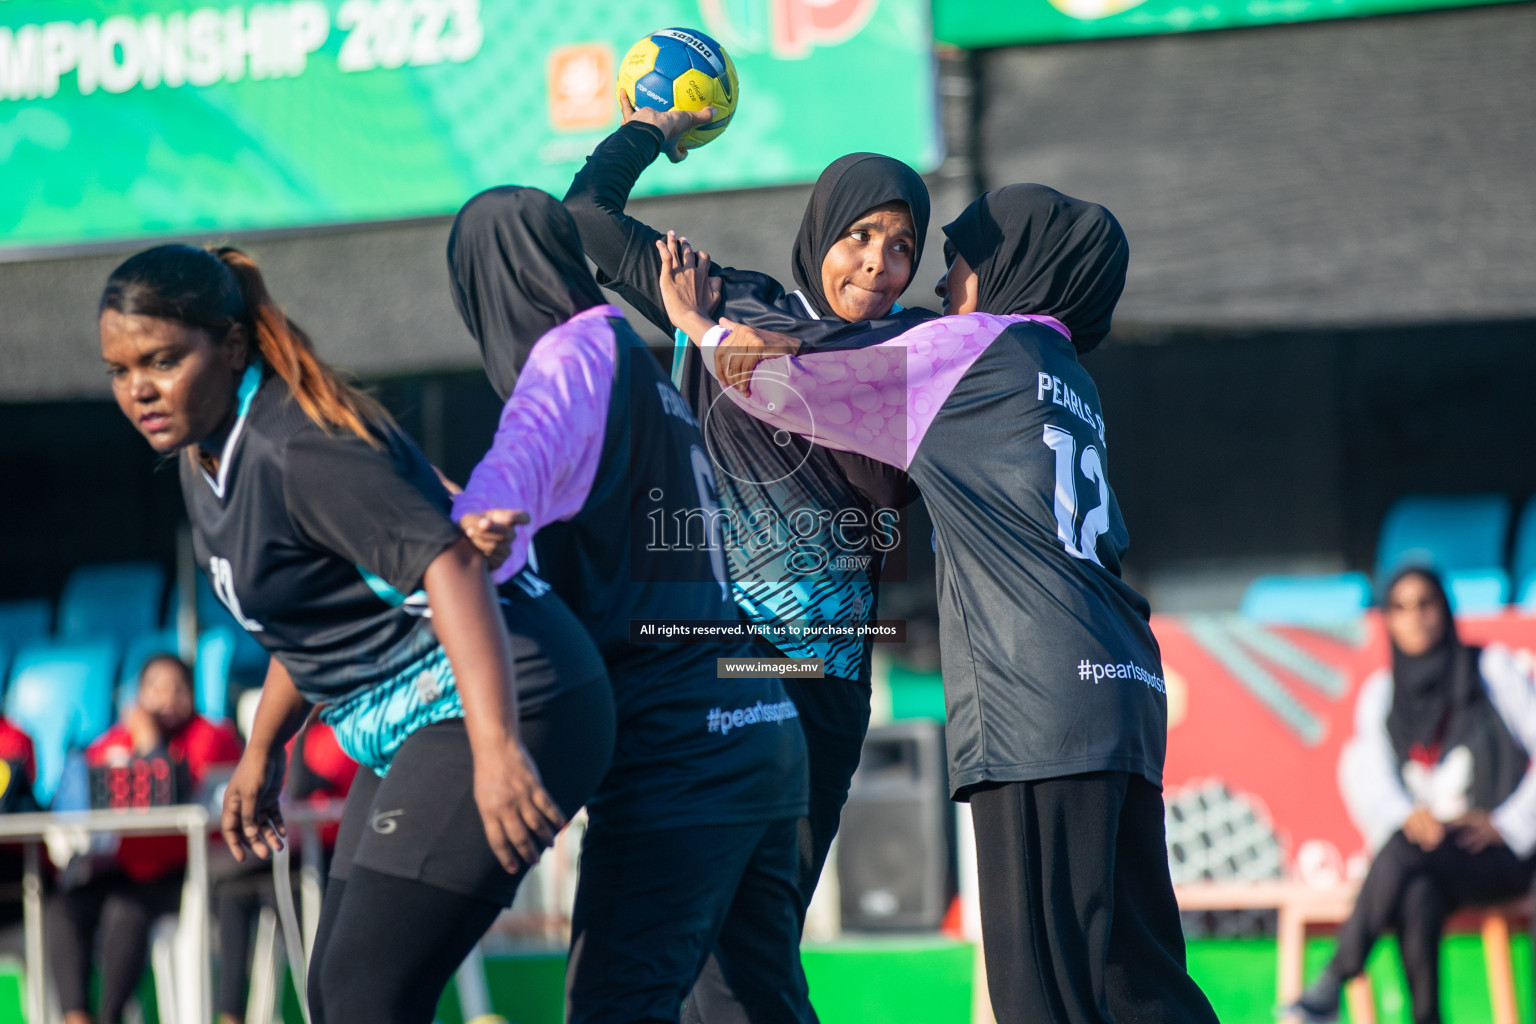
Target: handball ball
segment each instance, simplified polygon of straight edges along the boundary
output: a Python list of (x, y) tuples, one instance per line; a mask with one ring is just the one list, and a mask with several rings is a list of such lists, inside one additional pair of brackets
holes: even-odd
[(669, 28), (654, 32), (637, 42), (628, 52), (620, 65), (618, 87), (636, 109), (696, 111), (709, 106), (715, 107), (715, 118), (708, 124), (694, 127), (679, 138), (680, 147), (689, 149), (704, 145), (720, 135), (728, 126), (738, 99), (738, 78), (732, 59), (711, 37), (692, 29)]

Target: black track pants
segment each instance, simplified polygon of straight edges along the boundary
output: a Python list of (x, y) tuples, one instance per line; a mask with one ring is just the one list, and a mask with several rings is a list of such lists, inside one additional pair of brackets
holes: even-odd
[(985, 960), (993, 1010), (1000, 1024), (1217, 1024), (1208, 1000), (1186, 972), (1184, 942), (1166, 856), (1162, 792), (1138, 774), (1103, 772), (1037, 781), (991, 784), (972, 791), (971, 800), (977, 849)]

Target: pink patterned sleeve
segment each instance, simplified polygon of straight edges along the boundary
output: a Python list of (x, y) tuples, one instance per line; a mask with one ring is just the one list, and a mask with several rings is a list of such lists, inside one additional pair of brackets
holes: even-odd
[(532, 521), (516, 529), (510, 557), (492, 574), (496, 582), (504, 582), (526, 565), (531, 537), (546, 524), (571, 518), (584, 506), (594, 482), (604, 439), (613, 384), (617, 342), (607, 317), (623, 315), (615, 306), (602, 306), (587, 310), (547, 333), (536, 343), (503, 410), (493, 444), (472, 473), (463, 492), (455, 497), (452, 515), (456, 522), (466, 515), (498, 509), (524, 510)]
[[(1065, 327), (1051, 317), (973, 313), (927, 321), (897, 337), (863, 349), (779, 357), (759, 363), (752, 376), (749, 397), (727, 387), (726, 394), (752, 416), (827, 447), (857, 453), (906, 470), (938, 412), (957, 383), (982, 352), (1008, 327), (1030, 319), (1045, 324), (1070, 337)], [(710, 352), (702, 363), (713, 373), (715, 360)]]

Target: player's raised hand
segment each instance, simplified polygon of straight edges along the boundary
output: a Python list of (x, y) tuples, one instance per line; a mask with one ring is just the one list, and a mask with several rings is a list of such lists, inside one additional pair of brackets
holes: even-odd
[(661, 261), (660, 289), (664, 307), (672, 324), (697, 341), (713, 325), (712, 316), (720, 301), (722, 290), (721, 278), (710, 275), (711, 263), (707, 252), (693, 250), (686, 239), (669, 230), (665, 239), (656, 242)]
[(744, 395), (750, 395), (750, 384), (752, 373), (760, 362), (781, 356), (793, 356), (799, 352), (800, 341), (791, 336), (772, 331), (750, 327), (721, 317), (718, 324), (730, 332), (718, 346), (714, 354), (717, 379), (725, 386), (733, 387)]
[(492, 571), (499, 568), (510, 555), (511, 545), (516, 535), (516, 527), (531, 522), (528, 512), (521, 510), (495, 509), (482, 514), (472, 512), (459, 519), (459, 525), (468, 538), (486, 559)]
[(635, 120), (651, 125), (662, 131), (664, 138), (664, 150), (671, 162), (677, 163), (686, 158), (687, 149), (677, 142), (682, 135), (693, 128), (709, 124), (714, 120), (716, 110), (712, 105), (696, 111), (686, 111), (675, 109), (660, 111), (645, 107), (635, 108), (621, 88), (619, 94), (623, 124)]

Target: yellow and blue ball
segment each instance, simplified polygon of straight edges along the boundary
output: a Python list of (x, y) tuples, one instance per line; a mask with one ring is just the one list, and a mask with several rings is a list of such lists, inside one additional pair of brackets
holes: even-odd
[(637, 42), (628, 52), (620, 65), (618, 87), (636, 108), (694, 111), (710, 106), (715, 107), (715, 117), (710, 123), (690, 129), (678, 141), (685, 150), (702, 146), (720, 135), (730, 123), (738, 100), (738, 79), (733, 61), (723, 48), (709, 36), (695, 30), (683, 28), (668, 28), (654, 32)]

